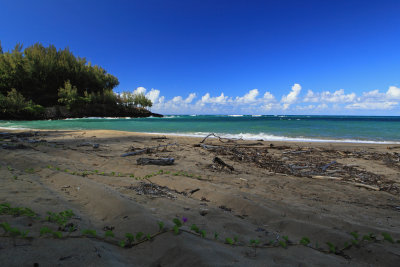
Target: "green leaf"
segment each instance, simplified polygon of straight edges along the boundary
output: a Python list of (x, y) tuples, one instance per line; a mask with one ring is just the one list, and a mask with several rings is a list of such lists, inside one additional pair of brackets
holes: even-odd
[(6, 233), (10, 231), (11, 227), (10, 226), (7, 222), (3, 222), (5, 223), (0, 223), (0, 227), (3, 228), (3, 229)]
[(308, 237), (304, 237), (300, 240), (300, 244), (305, 245), (303, 246), (307, 246), (310, 242), (310, 239)]
[(218, 237), (219, 235), (216, 231), (214, 234), (214, 239), (217, 240), (218, 240)]
[(54, 231), (56, 232), (53, 232), (53, 236), (56, 238), (62, 238), (62, 233), (58, 231)]
[(114, 237), (114, 233), (110, 230), (107, 230), (104, 235), (106, 237)]
[(358, 235), (357, 231), (352, 232), (350, 233), (354, 238), (354, 239), (358, 240), (359, 234)]
[(127, 239), (129, 243), (133, 243), (134, 242), (134, 238), (133, 234), (129, 233), (126, 233), (125, 236)]
[(336, 249), (335, 245), (334, 245), (330, 242), (325, 243), (328, 245), (329, 249), (330, 252), (335, 254), (336, 253)]
[(82, 229), (82, 233), (83, 235), (95, 237), (97, 235), (95, 230), (88, 229), (84, 229), (83, 231)]
[(234, 244), (234, 241), (230, 238), (226, 238), (225, 241), (225, 243), (232, 245)]
[(391, 243), (394, 243), (394, 241), (390, 234), (386, 233), (387, 232), (383, 232), (382, 235), (384, 239), (385, 240)]
[(136, 240), (139, 241), (140, 241), (142, 237), (144, 234), (143, 232), (138, 232), (136, 235)]
[(164, 228), (164, 224), (165, 226), (164, 222), (160, 221), (158, 222), (159, 230), (160, 231), (162, 231)]
[(284, 241), (279, 241), (279, 245), (286, 249), (288, 246), (286, 242)]
[(192, 224), (191, 228), (189, 228), (197, 233), (199, 233), (200, 230), (199, 229), (195, 224)]
[(48, 233), (52, 233), (52, 229), (51, 231), (48, 227), (42, 227), (40, 230), (40, 236), (41, 236)]
[(207, 237), (206, 236), (206, 231), (205, 230), (201, 230), (200, 232), (200, 236), (203, 238)]
[(147, 240), (151, 240), (151, 234), (147, 234), (146, 237)]
[(9, 233), (10, 231), (11, 236), (17, 236), (21, 235), (21, 232), (18, 228), (14, 227), (15, 228), (10, 228)]
[(174, 225), (173, 230), (175, 235), (179, 234), (179, 227), (176, 225)]
[(120, 247), (124, 248), (125, 246), (125, 241), (120, 241), (119, 244)]
[(176, 218), (175, 219), (174, 217), (173, 222), (175, 225), (175, 226), (180, 227), (182, 226), (182, 223), (180, 219)]

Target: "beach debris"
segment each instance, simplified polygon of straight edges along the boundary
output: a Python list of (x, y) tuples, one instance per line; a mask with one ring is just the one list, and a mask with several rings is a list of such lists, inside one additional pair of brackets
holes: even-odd
[(174, 158), (156, 158), (158, 159), (152, 158), (140, 158), (138, 159), (137, 160), (137, 164), (140, 165), (163, 165), (161, 166), (168, 165), (173, 165), (174, 161)]
[(232, 212), (232, 209), (225, 206), (226, 205), (222, 205), (218, 207), (223, 210), (228, 212)]
[(204, 216), (208, 214), (208, 210), (207, 209), (203, 209), (199, 211), (199, 214), (202, 216)]
[(177, 192), (165, 186), (160, 186), (153, 183), (151, 183), (141, 182), (138, 186), (134, 186), (132, 185), (125, 188), (130, 189), (136, 191), (138, 195), (145, 195), (149, 196), (153, 198), (159, 197), (163, 197), (171, 199), (176, 199), (176, 197), (173, 193), (173, 192), (177, 193)]
[(90, 146), (96, 149), (97, 148), (99, 148), (99, 144), (98, 143), (84, 142), (79, 144), (78, 143), (77, 147), (88, 146)]
[(188, 192), (191, 194), (195, 194), (194, 193), (200, 190), (200, 188), (195, 188), (197, 189), (194, 189)]
[(159, 137), (153, 137), (150, 139), (154, 140), (158, 140), (169, 139), (165, 136), (161, 136)]
[(206, 139), (212, 136), (218, 138), (219, 141), (223, 143), (234, 142), (238, 140), (243, 140), (242, 138), (236, 139), (224, 138), (219, 136), (214, 133), (211, 133), (207, 135), (200, 143), (204, 143)]
[(335, 161), (333, 161), (321, 167), (321, 168), (324, 173), (327, 169), (328, 168), (332, 165), (338, 163)]
[(1, 148), (2, 147), (4, 149), (14, 150), (19, 149), (24, 149), (31, 148), (27, 146), (22, 144), (10, 145), (12, 144), (2, 144)]
[(221, 169), (227, 168), (231, 171), (234, 171), (234, 167), (230, 165), (229, 165), (223, 161), (223, 160), (218, 157), (216, 157), (213, 159), (213, 163), (217, 164), (217, 165), (221, 166)]
[(158, 149), (163, 147), (164, 149), (169, 146), (176, 146), (180, 145), (177, 143), (170, 143), (170, 144), (154, 146), (155, 147), (150, 147), (134, 151), (123, 154), (120, 156), (123, 157), (137, 155), (145, 153), (148, 154), (154, 152), (152, 151), (157, 151)]
[[(314, 148), (305, 147), (294, 150), (290, 147), (284, 145), (280, 150), (276, 145), (268, 146), (269, 151), (272, 148), (277, 150), (270, 153), (267, 151), (267, 147), (255, 147), (234, 144), (224, 144), (217, 146), (213, 146), (202, 144), (198, 146), (206, 146), (208, 151), (212, 152), (217, 155), (216, 158), (222, 155), (233, 161), (250, 163), (260, 168), (266, 169), (273, 173), (318, 179), (322, 179), (336, 181), (343, 181), (361, 187), (376, 191), (385, 191), (394, 194), (400, 194), (400, 185), (384, 175), (363, 169), (353, 164), (339, 163), (339, 159), (357, 158), (379, 162), (395, 170), (400, 170), (400, 153), (382, 153), (363, 150), (345, 151), (329, 148), (322, 148), (318, 147)], [(215, 169), (225, 169), (217, 159), (212, 166)]]

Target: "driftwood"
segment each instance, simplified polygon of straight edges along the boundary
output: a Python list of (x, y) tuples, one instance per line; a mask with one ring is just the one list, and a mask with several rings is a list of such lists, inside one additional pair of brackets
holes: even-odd
[[(211, 133), (207, 135), (200, 143), (204, 143), (206, 139), (210, 137), (210, 136), (214, 136), (214, 137), (218, 138), (219, 141), (223, 143), (232, 142), (236, 141), (237, 140), (243, 140), (242, 138), (234, 140), (235, 139), (224, 138), (219, 136), (214, 133)], [(223, 139), (226, 139), (226, 141), (223, 141)]]
[(314, 179), (329, 180), (343, 180), (343, 178), (341, 177), (324, 176), (319, 175), (314, 175), (316, 176), (312, 176), (310, 177)]
[(140, 165), (161, 165), (163, 166), (168, 165), (172, 165), (174, 162), (174, 158), (161, 158), (157, 159), (149, 158), (140, 158), (138, 159), (137, 160), (137, 164)]
[(348, 183), (354, 185), (358, 187), (362, 187), (368, 189), (376, 191), (380, 191), (380, 188), (376, 186), (369, 185), (360, 183)]
[(304, 150), (306, 151), (301, 150), (299, 151), (289, 151), (281, 153), (283, 154), (298, 154), (305, 153), (309, 153), (312, 151), (308, 150)]
[(335, 161), (333, 161), (327, 164), (322, 167), (321, 168), (323, 172), (325, 172), (329, 166), (330, 167), (332, 165), (338, 163)]
[(162, 136), (160, 137), (153, 137), (150, 139), (154, 140), (156, 140), (169, 139), (165, 136)]
[(218, 157), (215, 157), (213, 160), (213, 162), (223, 167), (223, 168), (225, 167), (231, 170), (232, 171), (234, 171), (234, 167), (225, 163), (223, 160)]
[(166, 147), (172, 145), (179, 145), (176, 143), (170, 143), (172, 144), (160, 145), (156, 146), (142, 149), (140, 150), (135, 151), (126, 153), (120, 156), (123, 157), (130, 156), (146, 153), (150, 153), (152, 149), (157, 149), (162, 147)]
[(77, 147), (88, 146), (92, 146), (94, 148), (99, 148), (99, 144), (95, 143), (86, 142), (82, 143), (81, 143), (77, 145)]

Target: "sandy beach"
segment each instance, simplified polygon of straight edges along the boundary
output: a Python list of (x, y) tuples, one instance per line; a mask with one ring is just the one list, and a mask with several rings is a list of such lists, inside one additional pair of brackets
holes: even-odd
[[(400, 145), (333, 143), (307, 143), (233, 140), (214, 138), (196, 138), (98, 130), (76, 131), (10, 131), (2, 129), (0, 152), (0, 203), (9, 203), (11, 207), (27, 207), (37, 214), (37, 218), (4, 214), (0, 215), (0, 223), (6, 223), (21, 230), (29, 230), (28, 238), (14, 237), (0, 229), (0, 261), (3, 266), (72, 266), (340, 266), (398, 266), (400, 259), (400, 219)], [(45, 219), (48, 212), (57, 212), (72, 210), (73, 214), (64, 226)], [(174, 164), (165, 166), (136, 164), (139, 158), (174, 158)], [(139, 232), (145, 234), (129, 247), (124, 234)], [(60, 232), (63, 238), (57, 238), (50, 234), (39, 235), (43, 227)], [(175, 235), (173, 231), (173, 218), (178, 218), (183, 224)], [(96, 237), (84, 237), (82, 233), (85, 229), (96, 230)], [(394, 244), (384, 239), (383, 232), (393, 238)], [(111, 231), (116, 236), (104, 238), (106, 231)], [(118, 245), (121, 240), (125, 240), (125, 249)], [(308, 245), (300, 244), (301, 239), (310, 241)], [(190, 227), (194, 224), (199, 228), (198, 233)], [(151, 240), (142, 242), (148, 233)], [(135, 151), (136, 155), (120, 156)], [(161, 220), (165, 227), (159, 231)]]

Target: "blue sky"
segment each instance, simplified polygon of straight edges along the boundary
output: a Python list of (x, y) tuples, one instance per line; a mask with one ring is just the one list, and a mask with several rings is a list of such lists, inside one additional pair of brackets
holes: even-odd
[(0, 0), (0, 39), (4, 50), (10, 50), (18, 42), (29, 45), (39, 41), (45, 45), (52, 44), (59, 48), (69, 47), (75, 55), (85, 57), (93, 63), (103, 66), (108, 72), (118, 77), (120, 82), (116, 92), (136, 90), (147, 94), (154, 102), (153, 111), (169, 114), (337, 114), (372, 115), (400, 115), (400, 1), (354, 1), (350, 0), (320, 1), (231, 1), (173, 1), (82, 1), (71, 0), (45, 1), (7, 1)]

